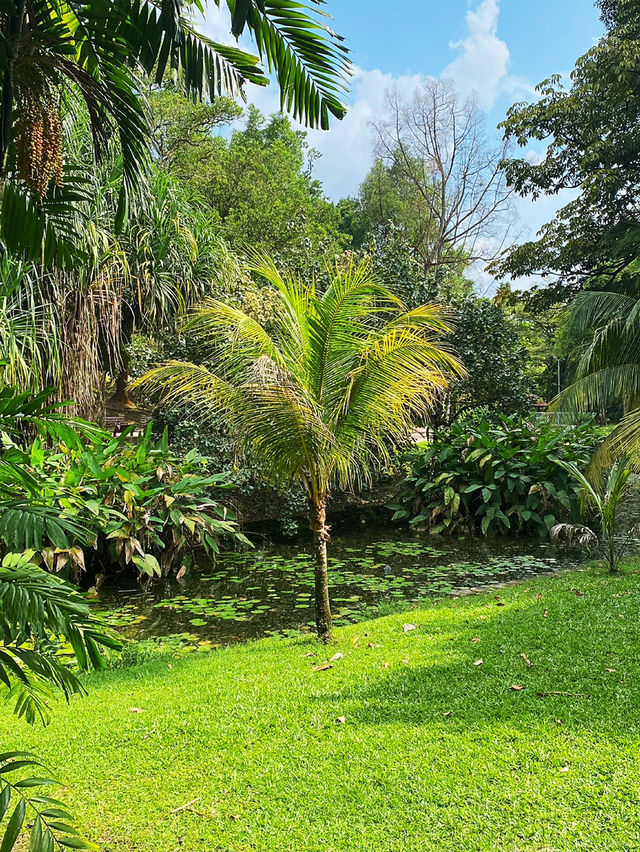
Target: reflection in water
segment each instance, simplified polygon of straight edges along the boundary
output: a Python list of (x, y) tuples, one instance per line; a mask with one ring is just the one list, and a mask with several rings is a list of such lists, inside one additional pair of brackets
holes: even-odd
[[(310, 545), (304, 540), (294, 543), (273, 545), (247, 552), (226, 554), (213, 564), (204, 563), (181, 582), (173, 578), (154, 582), (144, 591), (131, 580), (120, 586), (106, 584), (100, 591), (96, 606), (126, 636), (134, 639), (169, 636), (208, 647), (313, 625), (313, 565)], [(453, 539), (417, 535), (409, 531), (376, 527), (338, 535), (330, 549), (330, 577), (332, 605), (337, 625), (357, 620), (365, 607), (387, 602), (410, 603), (426, 596), (444, 595), (574, 566), (580, 557), (555, 550), (550, 544), (536, 540), (491, 540), (473, 538)]]

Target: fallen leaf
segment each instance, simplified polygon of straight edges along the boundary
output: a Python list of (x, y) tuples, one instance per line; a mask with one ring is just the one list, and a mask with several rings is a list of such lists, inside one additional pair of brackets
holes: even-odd
[(475, 666), (479, 666), (483, 664), (483, 659), (479, 659), (475, 661), (474, 661), (473, 665)]
[(480, 641), (480, 639), (479, 637), (475, 637), (470, 640), (474, 643), (476, 643)]
[(532, 663), (525, 653), (522, 653), (520, 656), (528, 667), (532, 667)]
[(330, 663), (327, 663), (323, 664), (313, 668), (313, 671), (318, 672), (320, 672), (328, 670), (333, 668), (333, 665)]
[(510, 690), (515, 691), (522, 691), (524, 688), (524, 686), (519, 684), (514, 684), (509, 687)]
[(389, 663), (388, 662), (384, 662), (383, 664), (383, 668), (386, 669), (390, 668), (389, 667)]
[(336, 661), (343, 658), (343, 656), (344, 656), (342, 652), (337, 652), (330, 660), (331, 662)]
[(416, 625), (415, 624), (405, 623), (402, 627), (404, 633), (406, 633), (412, 631), (416, 629)]
[(306, 658), (312, 657), (315, 656), (315, 652), (311, 651), (309, 652), (304, 654), (303, 657)]
[(536, 593), (535, 599), (537, 602), (541, 601), (543, 597), (542, 594), (538, 593), (537, 595)]
[(173, 666), (170, 662), (168, 665), (167, 663), (167, 668), (170, 670), (174, 669), (173, 668)]
[(367, 648), (371, 649), (375, 648), (374, 647), (373, 643), (369, 642), (368, 644), (367, 642)]
[(498, 596), (496, 596), (495, 601), (496, 601), (495, 605), (498, 606), (503, 606), (505, 605), (501, 598)]
[(565, 767), (560, 767), (559, 770), (561, 772), (568, 772), (570, 771), (570, 767), (568, 766), (563, 766)]
[(346, 722), (346, 717), (344, 716), (340, 716), (336, 718), (336, 723), (341, 724), (345, 724)]
[(613, 673), (617, 671), (613, 668), (606, 668), (605, 671), (611, 673)]
[(130, 710), (130, 712), (137, 713), (144, 713), (145, 711), (144, 709), (136, 707), (131, 707)]
[(448, 710), (450, 711), (446, 711), (443, 713), (443, 717), (447, 718), (451, 716), (452, 715), (452, 711)]
[(409, 665), (410, 663), (409, 659), (402, 659), (402, 663), (406, 665)]
[(352, 645), (355, 646), (357, 645), (360, 639), (360, 636), (358, 635), (352, 638)]
[(241, 815), (237, 814), (233, 814), (229, 816), (232, 820), (237, 821), (241, 819)]
[(548, 615), (548, 611), (549, 610), (545, 609), (543, 615), (543, 616), (545, 619)]
[(571, 590), (576, 596), (577, 597), (583, 597), (584, 595), (584, 593), (575, 588), (572, 588)]

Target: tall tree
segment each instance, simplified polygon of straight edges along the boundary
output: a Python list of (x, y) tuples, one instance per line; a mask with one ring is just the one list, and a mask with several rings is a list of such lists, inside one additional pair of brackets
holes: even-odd
[(459, 363), (437, 339), (449, 331), (440, 307), (427, 304), (408, 312), (402, 302), (372, 277), (367, 263), (333, 270), (328, 288), (321, 294), (297, 278), (282, 276), (270, 260), (255, 267), (273, 289), (277, 307), (272, 325), (268, 330), (245, 312), (217, 300), (206, 301), (187, 323), (187, 330), (201, 337), (208, 364), (215, 367), (172, 361), (153, 370), (138, 383), (161, 392), (163, 400), (197, 408), (204, 419), (224, 415), (241, 445), (250, 446), (272, 474), (301, 482), (306, 492), (315, 547), (315, 604), (318, 635), (326, 641), (331, 633), (327, 553), (327, 502), (332, 482), (344, 487), (370, 478), (372, 470), (388, 459), (391, 446), (406, 439), (414, 416), (425, 413), (451, 376), (461, 372)]
[(544, 153), (505, 160), (506, 181), (519, 195), (534, 198), (570, 190), (573, 197), (539, 233), (536, 239), (511, 249), (494, 268), (502, 276), (523, 276), (539, 274), (551, 281), (549, 300), (566, 298), (596, 277), (606, 286), (626, 278), (638, 254), (638, 241), (626, 239), (630, 228), (640, 220), (639, 194), (640, 168), (640, 17), (636, 0), (609, 0), (601, 6), (608, 30), (595, 46), (577, 60), (568, 88), (557, 74), (538, 85), (539, 100), (531, 104), (515, 104), (509, 111), (503, 126), (506, 138), (525, 148), (542, 142)]
[[(288, 119), (280, 114), (266, 118), (253, 106), (248, 110), (244, 127), (229, 134), (190, 133), (191, 116), (195, 120), (197, 105), (189, 105), (186, 109), (182, 106), (167, 126), (166, 133), (190, 141), (175, 152), (168, 165), (169, 171), (192, 190), (219, 223), (219, 231), (234, 251), (242, 253), (249, 248), (271, 254), (287, 265), (308, 268), (310, 256), (337, 255), (349, 240), (338, 231), (338, 215), (333, 205), (324, 197), (321, 185), (312, 177), (312, 166), (317, 153), (309, 147), (305, 132), (293, 129)], [(172, 94), (174, 108), (179, 106), (180, 97)]]
[(408, 230), (412, 243), (421, 256), (425, 269), (442, 270), (479, 261), (488, 262), (498, 254), (509, 238), (513, 218), (510, 206), (510, 194), (499, 166), (506, 153), (505, 144), (491, 145), (486, 138), (484, 117), (473, 100), (462, 100), (450, 82), (430, 79), (415, 90), (411, 98), (404, 100), (394, 88), (387, 92), (386, 116), (374, 124), (378, 161), (362, 187), (362, 200), (373, 216), (391, 216)]

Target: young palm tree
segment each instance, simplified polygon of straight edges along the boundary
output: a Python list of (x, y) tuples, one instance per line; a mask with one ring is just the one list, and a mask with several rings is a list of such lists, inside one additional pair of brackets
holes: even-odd
[[(619, 511), (627, 498), (631, 487), (631, 463), (628, 457), (624, 456), (614, 463), (606, 474), (601, 475), (599, 470), (591, 472), (591, 477), (584, 474), (573, 464), (559, 460), (558, 464), (574, 477), (581, 487), (581, 501), (583, 509), (588, 508), (592, 509), (598, 517), (601, 527), (602, 540), (605, 546), (606, 560), (610, 573), (616, 573), (619, 561), (628, 545), (631, 533), (620, 541), (618, 535)], [(563, 527), (568, 529), (570, 538), (573, 524), (558, 524), (551, 532), (552, 539), (562, 532)], [(584, 526), (577, 529), (589, 532)]]
[(461, 374), (462, 367), (437, 339), (450, 331), (440, 306), (425, 305), (410, 311), (373, 277), (367, 262), (331, 271), (329, 287), (323, 293), (295, 278), (280, 274), (271, 260), (261, 260), (253, 269), (274, 289), (275, 317), (269, 329), (236, 307), (214, 300), (205, 301), (189, 318), (186, 329), (202, 340), (207, 366), (171, 361), (153, 370), (135, 384), (161, 392), (164, 402), (194, 406), (204, 414), (224, 415), (241, 444), (252, 447), (273, 474), (301, 481), (306, 492), (315, 547), (315, 610), (318, 635), (326, 641), (332, 632), (328, 586), (327, 545), (329, 535), (326, 512), (331, 483), (345, 487), (370, 479), (371, 472), (390, 458), (390, 447), (407, 439), (414, 415), (423, 415), (453, 374)]

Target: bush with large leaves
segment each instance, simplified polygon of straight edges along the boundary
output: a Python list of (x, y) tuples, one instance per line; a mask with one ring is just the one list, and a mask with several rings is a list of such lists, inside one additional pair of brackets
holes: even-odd
[(30, 548), (41, 552), (48, 568), (58, 571), (64, 569), (75, 578), (90, 559), (95, 572), (104, 572), (114, 567), (133, 568), (151, 576), (191, 567), (196, 548), (215, 556), (221, 536), (246, 542), (235, 525), (235, 517), (212, 492), (228, 487), (226, 475), (206, 475), (205, 461), (194, 451), (181, 459), (169, 449), (166, 432), (158, 442), (152, 437), (152, 424), (134, 441), (128, 432), (116, 439), (93, 424), (65, 416), (63, 407), (50, 402), (51, 391), (34, 396), (9, 389), (0, 390), (0, 425), (7, 446), (0, 455), (0, 538), (8, 549), (20, 550)]
[(455, 422), (450, 428), (435, 431), (429, 443), (419, 446), (409, 454), (410, 471), (402, 483), (397, 502), (391, 505), (395, 521), (408, 521), (412, 527), (434, 533), (457, 534), (479, 531), (484, 534), (538, 534), (543, 538), (560, 519), (580, 519), (579, 486), (559, 461), (569, 462), (584, 470), (599, 438), (591, 418), (572, 425), (556, 426), (545, 420), (532, 421), (503, 416), (495, 426), (485, 420), (477, 425), (467, 421)]

